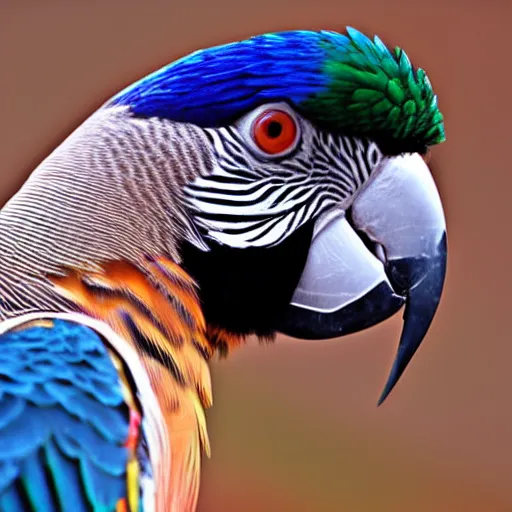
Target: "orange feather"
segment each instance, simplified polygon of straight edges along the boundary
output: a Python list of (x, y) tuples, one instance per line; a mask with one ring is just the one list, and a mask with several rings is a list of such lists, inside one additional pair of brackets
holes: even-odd
[[(191, 512), (195, 510), (198, 497), (202, 453), (209, 455), (210, 450), (204, 410), (212, 404), (211, 380), (207, 362), (214, 350), (207, 337), (207, 329), (193, 280), (177, 265), (163, 257), (155, 260), (148, 260), (137, 266), (121, 261), (114, 261), (104, 264), (101, 272), (79, 271), (68, 269), (65, 276), (50, 278), (58, 292), (72, 301), (89, 315), (104, 321), (137, 348), (149, 377), (163, 413), (168, 431), (172, 457), (171, 465), (169, 502), (165, 503), (162, 512)], [(159, 358), (152, 357), (140, 346), (141, 336)], [(118, 511), (122, 510), (125, 505), (119, 504)], [(239, 340), (232, 340), (234, 345), (239, 344)]]

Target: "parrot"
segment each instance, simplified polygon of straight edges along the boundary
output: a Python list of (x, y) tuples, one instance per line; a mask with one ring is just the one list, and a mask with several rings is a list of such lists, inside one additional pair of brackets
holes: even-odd
[(437, 97), (423, 68), (414, 67), (404, 50), (348, 26), (342, 31), (293, 30), (258, 34), (242, 40), (196, 50), (131, 83), (103, 103), (37, 166), (22, 186), (0, 210), (0, 389), (0, 510), (71, 510), (192, 512), (197, 508), (202, 457), (211, 455), (205, 415), (213, 403), (210, 364), (214, 356), (225, 357), (252, 337), (265, 344), (280, 334), (309, 341), (333, 339), (370, 328), (403, 310), (403, 327), (396, 355), (379, 404), (387, 398), (420, 346), (436, 314), (444, 286), (447, 262), (446, 221), (440, 195), (429, 167), (430, 149), (446, 139)]

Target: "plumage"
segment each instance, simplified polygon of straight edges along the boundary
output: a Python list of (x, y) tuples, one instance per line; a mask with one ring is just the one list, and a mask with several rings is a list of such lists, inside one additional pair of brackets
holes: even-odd
[[(216, 353), (225, 356), (253, 334), (263, 341), (273, 340), (277, 332), (313, 339), (338, 336), (374, 325), (407, 304), (406, 316), (418, 310), (426, 317), (416, 330), (408, 318), (387, 394), (422, 341), (435, 312), (443, 284), (446, 256), (444, 215), (424, 161), (418, 154), (444, 140), (443, 119), (426, 73), (413, 67), (402, 49), (389, 50), (379, 38), (370, 39), (350, 27), (346, 33), (297, 31), (268, 34), (195, 52), (139, 80), (106, 102), (39, 165), (18, 193), (0, 210), (0, 337), (5, 349), (0, 355), (0, 510), (75, 510), (194, 512), (198, 497), (202, 456), (210, 453), (205, 412), (213, 403), (209, 362)], [(292, 130), (281, 151), (268, 152), (258, 141), (279, 138), (285, 128), (269, 116), (276, 111)], [(274, 130), (256, 138), (257, 126), (273, 126)], [(398, 199), (388, 200), (395, 188), (401, 191)], [(12, 443), (19, 434), (25, 442)]]
[(136, 349), (140, 350), (140, 357), (154, 386), (169, 433), (173, 468), (171, 475), (174, 502), (168, 504), (170, 510), (192, 510), (199, 491), (200, 459), (202, 453), (209, 454), (210, 450), (203, 408), (210, 407), (212, 402), (211, 382), (207, 361), (212, 353), (212, 348), (206, 339), (205, 322), (198, 300), (194, 283), (186, 273), (174, 263), (164, 258), (147, 259), (143, 271), (120, 260), (104, 265), (100, 273), (69, 273), (66, 277), (52, 278), (53, 282), (64, 295), (89, 315), (107, 323)]
[[(124, 445), (128, 435), (130, 409), (123, 397), (122, 386), (107, 349), (96, 332), (85, 326), (62, 320), (55, 320), (51, 326), (24, 325), (15, 331), (9, 331), (1, 336), (2, 381), (0, 385), (2, 416), (0, 435), (0, 456), (2, 472), (8, 472), (10, 477), (2, 478), (0, 486), (0, 502), (24, 503), (23, 509), (0, 506), (2, 510), (57, 510), (73, 502), (77, 510), (89, 510), (92, 506), (99, 510), (114, 510), (118, 501), (127, 495), (126, 471), (129, 454)], [(8, 384), (17, 382), (30, 383), (26, 390)], [(44, 405), (39, 401), (37, 392), (49, 396)]]
[[(352, 135), (369, 137), (384, 144), (412, 151), (442, 142), (445, 138), (443, 120), (430, 84), (423, 70), (415, 70), (405, 52), (397, 47), (392, 53), (377, 36), (372, 40), (352, 27), (348, 27), (346, 35), (327, 31), (294, 31), (259, 35), (236, 43), (200, 50), (156, 71), (117, 94), (107, 105), (127, 105), (135, 115), (145, 117), (157, 116), (207, 127), (216, 127), (232, 123), (242, 112), (250, 110), (263, 102), (287, 101), (306, 117), (321, 126), (339, 131), (348, 130)], [(378, 104), (380, 109), (371, 109), (372, 105)], [(422, 115), (416, 115), (416, 108), (422, 111)]]
[[(170, 457), (165, 426), (149, 381), (135, 352), (105, 324), (82, 314), (58, 313), (33, 313), (0, 323), (0, 341), (4, 350), (0, 353), (2, 364), (0, 388), (0, 476), (0, 510), (56, 511), (72, 509), (134, 512), (140, 510), (165, 510), (167, 474), (170, 464)], [(163, 488), (159, 496), (155, 497), (152, 481), (158, 481)], [(12, 386), (17, 382), (29, 382), (31, 386)]]

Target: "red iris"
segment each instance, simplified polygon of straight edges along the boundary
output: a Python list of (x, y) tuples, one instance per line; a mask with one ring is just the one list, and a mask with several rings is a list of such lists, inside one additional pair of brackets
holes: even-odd
[(283, 111), (277, 110), (269, 110), (262, 113), (254, 122), (252, 128), (254, 141), (259, 148), (266, 153), (274, 155), (284, 152), (292, 146), (296, 140), (297, 128), (295, 119), (289, 114)]

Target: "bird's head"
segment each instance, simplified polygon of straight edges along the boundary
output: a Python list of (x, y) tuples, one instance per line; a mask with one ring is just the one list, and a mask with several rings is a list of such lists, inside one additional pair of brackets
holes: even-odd
[[(405, 305), (404, 326), (395, 362), (382, 398), (390, 392), (422, 341), (435, 314), (443, 287), (446, 263), (445, 222), (440, 198), (424, 157), (429, 147), (444, 141), (444, 125), (431, 84), (423, 70), (414, 68), (402, 49), (389, 50), (378, 37), (371, 39), (349, 27), (345, 33), (297, 31), (261, 35), (239, 42), (197, 51), (139, 80), (109, 100), (94, 117), (101, 120), (102, 112), (123, 111), (123, 125), (117, 118), (100, 126), (100, 139), (93, 121), (84, 127), (79, 137), (90, 140), (85, 150), (72, 138), (38, 176), (57, 176), (55, 188), (64, 179), (59, 154), (73, 153), (73, 169), (85, 169), (83, 183), (97, 178), (105, 194), (114, 193), (105, 176), (113, 175), (149, 214), (167, 215), (160, 223), (122, 214), (111, 217), (111, 233), (105, 225), (92, 236), (82, 227), (83, 251), (103, 252), (106, 259), (123, 239), (127, 245), (142, 232), (162, 236), (164, 223), (180, 224), (177, 252), (183, 268), (196, 280), (207, 323), (234, 335), (270, 336), (277, 332), (305, 339), (327, 339), (362, 330), (391, 316)], [(105, 214), (102, 207), (81, 194), (88, 203), (87, 217), (93, 226)], [(158, 209), (147, 206), (146, 199), (173, 202)], [(129, 200), (118, 200), (119, 209)], [(55, 217), (64, 209), (56, 206)], [(150, 251), (150, 243), (139, 244)]]
[(207, 320), (231, 332), (266, 335), (278, 331), (298, 338), (315, 339), (336, 337), (364, 329), (387, 318), (405, 305), (404, 326), (398, 353), (382, 398), (390, 392), (424, 338), (436, 311), (445, 279), (446, 255), (445, 222), (440, 198), (424, 157), (429, 147), (444, 141), (444, 124), (430, 83), (423, 69), (415, 69), (402, 49), (390, 50), (377, 36), (372, 40), (350, 27), (345, 33), (296, 31), (262, 35), (231, 44), (199, 51), (137, 82), (113, 98), (109, 105), (128, 105), (134, 117), (162, 117), (203, 127), (214, 160), (213, 171), (191, 180), (185, 188), (185, 203), (200, 243), (185, 240), (182, 246), (185, 266), (199, 282)]
[(157, 116), (203, 128), (208, 147), (213, 156), (213, 168), (189, 181), (184, 188), (184, 199), (195, 235), (181, 244), (184, 265), (198, 282), (207, 320), (232, 333), (268, 335), (276, 331), (304, 339), (326, 339), (358, 331), (386, 319), (405, 305), (404, 326), (396, 360), (382, 398), (389, 393), (425, 336), (437, 308), (443, 287), (446, 263), (445, 222), (440, 198), (424, 157), (429, 147), (444, 141), (444, 124), (430, 83), (423, 69), (415, 69), (402, 49), (389, 50), (377, 36), (372, 40), (350, 27), (345, 33), (296, 31), (261, 35), (239, 42), (198, 51), (142, 79), (115, 96), (106, 106), (127, 105), (132, 115), (145, 118)]

